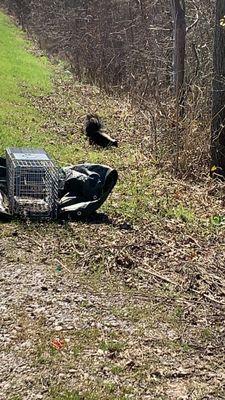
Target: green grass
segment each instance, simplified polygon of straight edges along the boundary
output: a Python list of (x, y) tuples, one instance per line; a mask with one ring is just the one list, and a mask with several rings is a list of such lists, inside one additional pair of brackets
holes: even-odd
[(18, 89), (23, 85), (34, 90), (37, 94), (44, 91), (48, 91), (51, 87), (50, 76), (50, 65), (45, 57), (38, 58), (26, 51), (31, 48), (30, 42), (26, 41), (23, 32), (13, 25), (4, 14), (0, 13), (0, 30), (1, 60), (0, 58), (1, 76), (0, 86), (1, 92), (1, 99), (9, 102), (14, 101), (20, 102), (21, 100)]
[(65, 390), (60, 393), (56, 393), (58, 392), (58, 389), (53, 389), (51, 395), (51, 400), (97, 400), (96, 396), (94, 394), (90, 394), (80, 395), (77, 391), (73, 391)]
[(14, 396), (9, 399), (10, 400), (22, 400), (21, 396), (17, 395)]
[(59, 393), (58, 394), (59, 389), (55, 388), (51, 390), (51, 395), (50, 399), (53, 400), (125, 400), (128, 398), (125, 396), (119, 396), (112, 394), (116, 389), (116, 384), (112, 383), (107, 383), (104, 388), (106, 392), (102, 393), (94, 391), (95, 392), (89, 393), (80, 394), (76, 391), (63, 390)]
[(29, 102), (28, 98), (24, 94), (35, 96), (49, 93), (52, 87), (51, 81), (52, 67), (45, 57), (35, 57), (32, 53), (26, 50), (31, 50), (31, 45), (26, 41), (23, 33), (10, 22), (9, 18), (0, 12), (0, 69), (1, 73), (0, 88), (1, 97), (0, 98), (0, 133), (1, 137), (0, 146), (0, 151), (2, 154), (7, 146), (34, 145), (40, 145), (45, 138), (40, 133), (40, 127), (43, 122), (43, 117)]
[(104, 351), (105, 352), (115, 352), (115, 353), (119, 352), (124, 349), (125, 345), (125, 344), (121, 342), (115, 341), (109, 340), (111, 341), (102, 341), (100, 344), (100, 349)]

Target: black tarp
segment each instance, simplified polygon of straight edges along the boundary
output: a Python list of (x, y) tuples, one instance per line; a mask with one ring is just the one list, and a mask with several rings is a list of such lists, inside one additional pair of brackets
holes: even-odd
[[(62, 168), (63, 186), (59, 191), (58, 212), (58, 218), (67, 218), (69, 217), (73, 219), (78, 218), (87, 217), (94, 213), (105, 201), (113, 189), (118, 179), (118, 175), (116, 170), (104, 165), (86, 163)], [(5, 158), (0, 157), (0, 220), (6, 220), (12, 218), (7, 207), (7, 194), (6, 171), (6, 165)]]

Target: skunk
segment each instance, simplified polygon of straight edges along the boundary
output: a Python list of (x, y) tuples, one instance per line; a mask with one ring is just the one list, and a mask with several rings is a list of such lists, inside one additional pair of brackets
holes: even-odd
[(112, 146), (118, 147), (118, 143), (117, 140), (113, 139), (108, 135), (102, 131), (103, 126), (101, 121), (97, 114), (88, 114), (86, 117), (84, 125), (84, 130), (85, 128), (86, 135), (89, 139), (89, 143), (93, 145), (97, 145), (102, 147), (104, 148)]

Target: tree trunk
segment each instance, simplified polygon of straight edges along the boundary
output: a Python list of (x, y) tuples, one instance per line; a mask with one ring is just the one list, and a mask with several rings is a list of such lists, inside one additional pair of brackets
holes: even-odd
[(213, 176), (216, 175), (225, 178), (225, 28), (223, 25), (222, 21), (225, 16), (225, 0), (216, 0), (216, 14), (215, 27), (214, 42), (213, 65), (214, 71), (213, 71), (212, 94), (212, 114), (211, 137), (211, 172)]
[(186, 29), (185, 6), (185, 0), (171, 0), (172, 11), (173, 17), (173, 84), (174, 92), (176, 100), (176, 121), (175, 144), (175, 152), (174, 167), (177, 172), (179, 168), (179, 158), (181, 146), (181, 131), (179, 127), (179, 120), (183, 117), (184, 113), (184, 85), (185, 63), (186, 36)]
[(173, 81), (174, 89), (177, 99), (179, 99), (179, 104), (183, 104), (184, 86), (185, 60), (186, 35), (186, 29), (185, 6), (185, 0), (172, 0), (172, 8), (174, 24), (173, 53)]

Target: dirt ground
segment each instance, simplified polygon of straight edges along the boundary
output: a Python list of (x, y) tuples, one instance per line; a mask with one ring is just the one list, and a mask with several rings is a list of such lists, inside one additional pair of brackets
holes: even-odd
[(157, 234), (154, 226), (135, 226), (116, 220), (102, 219), (88, 223), (68, 222), (64, 224), (38, 225), (14, 223), (5, 226), (0, 235), (1, 275), (0, 283), (1, 287), (1, 399), (165, 399), (225, 399), (224, 337), (225, 333), (224, 316), (225, 294), (225, 257), (221, 250), (224, 245), (223, 235), (199, 242), (192, 237), (182, 233), (182, 223), (180, 223), (180, 234), (173, 235), (173, 225), (169, 224)]

